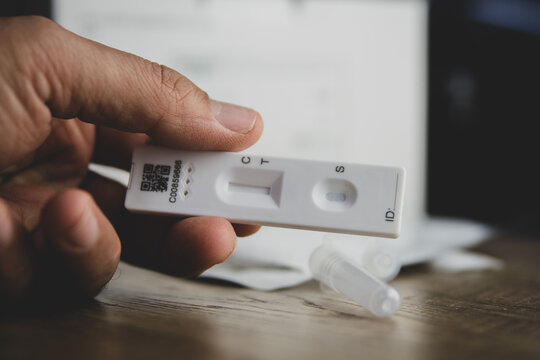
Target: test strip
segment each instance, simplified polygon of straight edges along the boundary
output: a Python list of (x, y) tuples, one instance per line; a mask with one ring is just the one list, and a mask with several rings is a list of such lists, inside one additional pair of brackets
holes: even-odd
[(128, 189), (126, 196), (125, 205), (128, 210), (137, 212), (171, 214), (186, 216), (217, 216), (224, 217), (235, 223), (264, 225), (397, 238), (400, 229), (405, 173), (402, 168), (393, 167), (281, 158), (221, 152), (183, 151), (151, 146), (138, 146), (134, 151)]

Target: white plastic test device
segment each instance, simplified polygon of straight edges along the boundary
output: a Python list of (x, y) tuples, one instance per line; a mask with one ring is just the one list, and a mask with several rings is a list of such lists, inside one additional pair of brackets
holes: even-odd
[(126, 208), (130, 211), (198, 216), (217, 216), (224, 217), (235, 223), (265, 225), (397, 238), (400, 228), (405, 175), (403, 168), (343, 163), (290, 159), (222, 152), (182, 151), (153, 146), (139, 146), (134, 151), (129, 184), (125, 202)]

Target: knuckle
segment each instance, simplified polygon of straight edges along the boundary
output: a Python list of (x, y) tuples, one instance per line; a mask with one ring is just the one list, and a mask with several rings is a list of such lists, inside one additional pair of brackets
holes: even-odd
[(158, 64), (153, 64), (154, 70), (157, 75), (161, 96), (164, 92), (167, 95), (165, 99), (165, 106), (167, 111), (176, 113), (183, 110), (187, 107), (187, 103), (192, 101), (201, 102), (208, 102), (209, 98), (208, 94), (199, 88), (197, 86), (184, 76), (176, 71), (171, 69), (166, 66)]
[(14, 18), (9, 24), (6, 33), (10, 36), (21, 36), (16, 40), (24, 40), (25, 42), (38, 43), (45, 42), (53, 36), (51, 35), (57, 34), (62, 32), (63, 28), (50, 19), (40, 16), (26, 16), (18, 18)]
[(28, 20), (27, 28), (34, 34), (39, 41), (45, 41), (51, 37), (58, 36), (64, 33), (68, 33), (62, 27), (55, 22), (50, 19), (40, 16), (29, 16), (27, 20)]
[[(0, 125), (2, 128), (2, 141), (0, 144), (0, 152), (7, 156), (0, 161), (0, 166), (5, 166), (9, 158), (21, 153), (42, 143), (49, 132), (51, 124), (51, 113), (47, 106), (31, 91), (24, 90), (31, 86), (27, 85), (23, 89), (10, 87), (2, 87), (4, 96), (8, 97), (10, 101), (0, 106)], [(25, 140), (21, 144), (21, 139)]]
[(59, 27), (55, 22), (48, 18), (41, 16), (35, 15), (31, 15), (23, 18), (31, 27), (32, 25), (35, 29), (42, 30), (46, 30), (55, 29)]
[(57, 60), (61, 59), (61, 56), (57, 56), (54, 54), (62, 53), (65, 48), (67, 36), (70, 33), (53, 21), (49, 19), (37, 16), (29, 18), (28, 32), (29, 30), (31, 37), (29, 41), (32, 49), (38, 52), (35, 56), (45, 61), (41, 53), (43, 53), (48, 56), (53, 56)]
[(2, 24), (0, 35), (0, 51), (6, 55), (5, 60), (4, 72), (9, 75), (8, 71), (15, 72), (22, 75), (31, 75), (38, 71), (51, 66), (62, 58), (60, 50), (65, 47), (65, 34), (69, 33), (60, 26), (51, 20), (40, 16), (25, 16), (23, 17), (10, 18)]

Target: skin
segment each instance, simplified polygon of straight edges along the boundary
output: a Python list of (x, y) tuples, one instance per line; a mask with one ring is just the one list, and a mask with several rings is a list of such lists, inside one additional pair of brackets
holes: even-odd
[(238, 116), (233, 124), (221, 121), (208, 95), (179, 73), (166, 67), (77, 36), (49, 20), (38, 17), (0, 18), (0, 301), (19, 302), (31, 299), (62, 298), (87, 298), (96, 295), (113, 275), (121, 257), (136, 264), (180, 276), (193, 276), (226, 259), (234, 249), (236, 237), (254, 233), (258, 227), (233, 225), (223, 218), (207, 217), (176, 218), (128, 213), (123, 206), (125, 191), (122, 187), (105, 179), (87, 174), (87, 165), (91, 161), (128, 169), (133, 146), (144, 143), (151, 143), (182, 149), (239, 151), (255, 143), (261, 135), (263, 124), (259, 114), (247, 108), (223, 108), (222, 114), (233, 109)]

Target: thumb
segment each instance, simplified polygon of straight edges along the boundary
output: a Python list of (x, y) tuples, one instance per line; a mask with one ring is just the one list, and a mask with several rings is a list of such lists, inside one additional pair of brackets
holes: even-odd
[(35, 62), (36, 71), (43, 74), (42, 78), (47, 79), (47, 85), (41, 89), (42, 99), (48, 106), (53, 116), (64, 118), (78, 117), (83, 121), (114, 128), (125, 131), (146, 133), (158, 144), (173, 147), (234, 151), (244, 149), (257, 141), (262, 131), (262, 120), (259, 114), (251, 109), (211, 100), (207, 94), (178, 72), (166, 67), (131, 54), (114, 49), (78, 36), (47, 20), (31, 18), (24, 20), (37, 22), (24, 31), (34, 31), (34, 36), (28, 41), (41, 42), (36, 51), (46, 51), (47, 55), (40, 55), (41, 63)]

